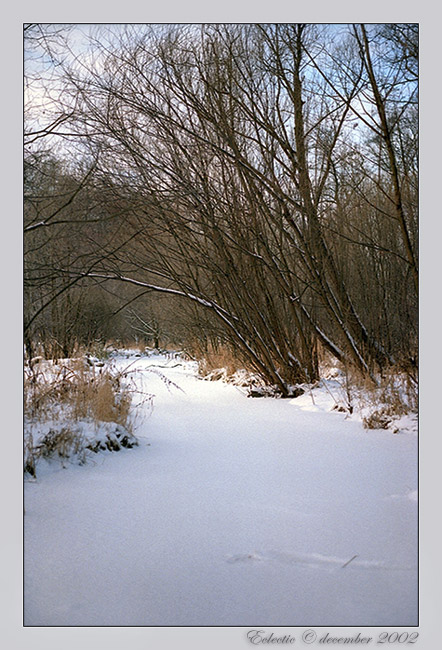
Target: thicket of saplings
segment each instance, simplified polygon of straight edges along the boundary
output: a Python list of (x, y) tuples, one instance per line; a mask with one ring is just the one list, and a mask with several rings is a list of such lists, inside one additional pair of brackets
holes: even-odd
[[(90, 38), (91, 57), (71, 56), (69, 28), (27, 25), (25, 39), (30, 58), (24, 72), (29, 93), (25, 108), (24, 307), (27, 357), (68, 358), (79, 356), (81, 350), (136, 338), (154, 347), (175, 346), (199, 360), (206, 374), (219, 365), (246, 369), (283, 398), (293, 395), (293, 386), (314, 385), (334, 366), (342, 374), (345, 408), (352, 410), (361, 391), (393, 413), (416, 406), (418, 359), (418, 161), (417, 77), (418, 30), (415, 24), (346, 25), (254, 24), (246, 25), (150, 25), (103, 26)], [(44, 113), (37, 100), (44, 89), (51, 100)], [(383, 426), (386, 420), (380, 412), (366, 426)]]

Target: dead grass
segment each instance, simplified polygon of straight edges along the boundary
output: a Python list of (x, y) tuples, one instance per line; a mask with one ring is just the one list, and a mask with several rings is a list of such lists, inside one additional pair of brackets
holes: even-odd
[(51, 419), (57, 420), (61, 413), (72, 421), (90, 419), (96, 422), (115, 422), (127, 428), (130, 426), (129, 414), (132, 397), (130, 390), (122, 385), (122, 376), (108, 369), (91, 367), (82, 359), (76, 359), (57, 364), (50, 362), (41, 362), (33, 367), (27, 367), (25, 371), (24, 392), (24, 409), (25, 417), (33, 421), (41, 421)]
[(370, 422), (378, 421), (381, 424), (390, 418), (403, 415), (408, 412), (417, 410), (418, 402), (418, 397), (417, 384), (412, 382), (407, 374), (396, 368), (392, 367), (385, 370), (381, 376), (377, 377), (378, 383), (378, 387), (366, 381), (359, 381), (356, 387), (362, 386), (359, 399), (362, 403), (367, 402), (374, 408), (371, 419), (367, 423), (367, 428), (384, 428), (370, 426)]
[(387, 409), (382, 408), (375, 410), (366, 416), (363, 417), (363, 424), (364, 428), (369, 429), (388, 429), (392, 421), (392, 413)]
[(230, 377), (240, 370), (244, 369), (244, 364), (237, 358), (229, 347), (225, 345), (221, 345), (215, 348), (214, 346), (210, 345), (206, 351), (196, 350), (195, 355), (199, 362), (198, 371), (201, 376), (205, 377), (215, 371), (224, 369), (226, 377)]
[(126, 427), (129, 417), (129, 411), (131, 403), (131, 395), (127, 392), (122, 392), (118, 387), (118, 380), (108, 374), (102, 378), (95, 388), (94, 394), (91, 406), (94, 419), (99, 421), (108, 422), (115, 422)]
[[(36, 476), (36, 463), (39, 458), (50, 458), (57, 457), (61, 459), (75, 456), (80, 463), (84, 462), (88, 442), (77, 423), (87, 421), (91, 430), (99, 428), (100, 423), (114, 423), (120, 427), (117, 437), (106, 448), (114, 450), (123, 446), (130, 447), (137, 444), (133, 434), (133, 420), (131, 413), (133, 391), (128, 383), (123, 381), (123, 376), (113, 370), (91, 366), (83, 359), (66, 360), (56, 363), (39, 358), (38, 362), (27, 364), (25, 368), (24, 391), (24, 414), (26, 426), (24, 445), (24, 463), (25, 471), (32, 476)], [(33, 433), (47, 429), (45, 433), (38, 435), (36, 440)]]
[(340, 385), (337, 409), (341, 406), (350, 413), (357, 410), (362, 416), (363, 426), (368, 429), (385, 429), (389, 428), (394, 419), (411, 412), (416, 412), (418, 405), (418, 386), (416, 380), (400, 366), (385, 368), (382, 373), (375, 377), (377, 384), (353, 368), (345, 366), (325, 358), (322, 361), (321, 375), (327, 377), (333, 377)]

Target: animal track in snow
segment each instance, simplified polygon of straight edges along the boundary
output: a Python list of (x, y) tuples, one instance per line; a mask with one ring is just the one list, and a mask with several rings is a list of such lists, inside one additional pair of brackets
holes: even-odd
[(413, 570), (415, 567), (404, 567), (389, 565), (379, 561), (361, 559), (358, 555), (354, 555), (347, 558), (340, 558), (332, 556), (325, 556), (317, 553), (307, 554), (296, 554), (287, 552), (275, 551), (269, 551), (265, 553), (254, 551), (249, 553), (231, 555), (226, 558), (228, 563), (276, 562), (288, 565), (325, 570), (329, 571), (342, 568), (343, 569), (351, 568), (392, 571)]

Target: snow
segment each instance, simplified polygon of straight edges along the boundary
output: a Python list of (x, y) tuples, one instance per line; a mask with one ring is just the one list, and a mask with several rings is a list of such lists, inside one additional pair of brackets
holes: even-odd
[(198, 379), (195, 365), (157, 356), (114, 360), (122, 368), (131, 363), (132, 376), (141, 390), (155, 395), (153, 410), (136, 433), (141, 445), (112, 454), (98, 454), (85, 466), (41, 463), (36, 478), (25, 483), (25, 625), (82, 626), (412, 626), (417, 624), (417, 435), (412, 425), (397, 431), (364, 429), (360, 420), (330, 409), (335, 403), (330, 390), (322, 386), (295, 399), (251, 399), (234, 385)]

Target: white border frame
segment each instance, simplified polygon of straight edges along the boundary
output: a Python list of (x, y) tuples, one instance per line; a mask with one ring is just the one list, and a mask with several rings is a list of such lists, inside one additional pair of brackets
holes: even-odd
[[(2, 186), (8, 190), (6, 204), (2, 202), (2, 278), (1, 360), (6, 370), (2, 374), (0, 392), (2, 402), (2, 468), (0, 474), (6, 516), (0, 551), (3, 562), (0, 604), (0, 639), (7, 650), (122, 650), (136, 650), (184, 648), (211, 650), (251, 647), (246, 637), (248, 628), (105, 628), (35, 628), (22, 626), (22, 414), (22, 148), (22, 26), (24, 21), (53, 22), (286, 22), (302, 20), (306, 22), (354, 22), (356, 13), (363, 22), (420, 22), (420, 122), (421, 144), (420, 180), (420, 239), (421, 243), (420, 344), (421, 348), (420, 415), (420, 627), (399, 630), (419, 631), (420, 635), (414, 647), (420, 650), (434, 650), (438, 645), (438, 623), (442, 611), (441, 540), (440, 503), (441, 416), (437, 407), (440, 400), (440, 286), (440, 247), (442, 240), (439, 188), (441, 183), (440, 111), (441, 107), (440, 72), (440, 42), (442, 34), (439, 11), (433, 2), (373, 0), (366, 6), (356, 11), (354, 1), (319, 2), (297, 7), (294, 0), (268, 2), (227, 0), (212, 8), (204, 0), (168, 1), (166, 10), (157, 2), (110, 5), (101, 0), (93, 5), (83, 0), (77, 1), (72, 11), (51, 0), (32, 4), (28, 1), (3, 9), (2, 62), (3, 99), (1, 107), (3, 131), (2, 164)], [(316, 628), (319, 635), (329, 630), (331, 636), (349, 636), (360, 631), (361, 635), (375, 637), (381, 628), (347, 628)], [(300, 638), (305, 628), (267, 628), (278, 636), (289, 634), (296, 637), (296, 647), (306, 647)]]

